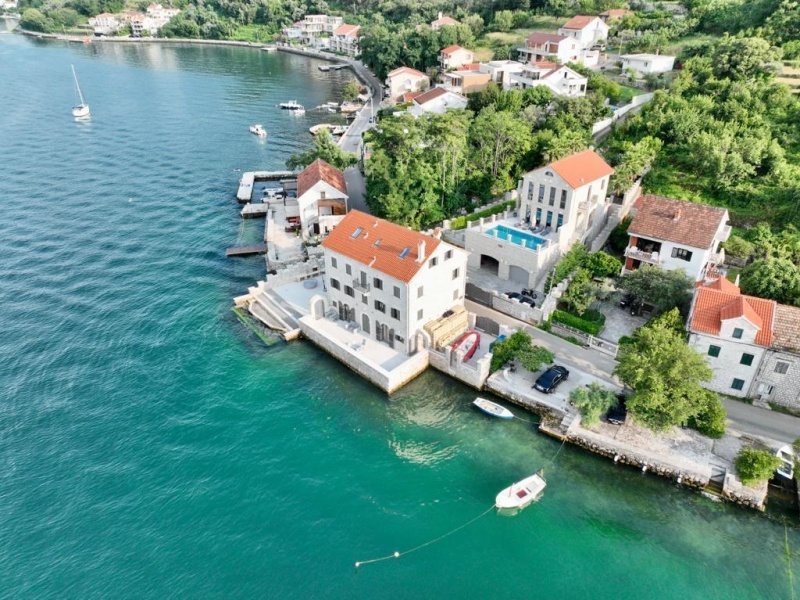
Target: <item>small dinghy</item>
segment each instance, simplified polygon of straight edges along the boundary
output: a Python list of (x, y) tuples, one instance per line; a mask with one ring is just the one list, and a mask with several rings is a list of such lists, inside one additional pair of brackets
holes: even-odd
[(453, 352), (463, 353), (462, 362), (467, 362), (475, 353), (480, 346), (480, 332), (474, 331), (468, 331), (452, 344), (451, 348)]
[(503, 509), (521, 509), (526, 507), (538, 497), (546, 487), (546, 482), (543, 476), (543, 470), (513, 484), (499, 493), (496, 498), (496, 507)]
[(473, 402), (474, 405), (486, 414), (502, 419), (513, 419), (514, 416), (512, 412), (506, 408), (501, 406), (498, 404), (483, 398), (478, 397)]

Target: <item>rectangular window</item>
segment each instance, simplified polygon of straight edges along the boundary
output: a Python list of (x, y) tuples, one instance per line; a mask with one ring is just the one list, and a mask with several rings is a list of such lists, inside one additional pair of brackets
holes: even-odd
[(604, 179), (601, 180), (601, 184), (600, 186), (602, 191), (604, 189), (606, 184), (606, 180)]
[(391, 313), (391, 317), (397, 320), (401, 319), (400, 318), (400, 315), (399, 310), (395, 308), (391, 308), (390, 315)]
[(331, 264), (332, 268), (337, 268), (337, 260), (335, 257), (331, 257)]
[(421, 320), (423, 317), (424, 312), (423, 309), (419, 309), (417, 315), (418, 320)]
[(451, 259), (453, 255), (452, 250), (447, 250), (445, 253), (445, 260), (447, 260)]
[(553, 215), (552, 211), (547, 211), (546, 221), (545, 223), (548, 227), (552, 225), (552, 219)]
[(557, 215), (557, 220), (556, 227), (557, 231), (563, 224), (563, 214), (558, 213), (560, 214)]
[(743, 353), (741, 358), (740, 360), (740, 364), (747, 366), (751, 366), (753, 362), (754, 356), (754, 355), (746, 353)]
[(555, 201), (556, 189), (555, 187), (551, 187), (550, 190), (549, 198), (548, 202), (549, 206), (553, 206)]
[(732, 382), (731, 387), (732, 389), (740, 391), (743, 390), (744, 385), (746, 381), (736, 378), (734, 378)]
[(454, 280), (458, 278), (460, 273), (458, 268), (456, 269), (454, 269), (452, 273), (452, 279), (454, 279)]
[(708, 355), (712, 357), (717, 357), (720, 355), (721, 347), (714, 345), (710, 345), (708, 349)]
[(692, 256), (692, 252), (688, 250), (681, 248), (675, 248), (672, 249), (671, 257), (686, 261), (691, 261)]
[(567, 194), (566, 190), (562, 190), (561, 194), (560, 205), (560, 209), (564, 210), (566, 206)]
[(537, 208), (536, 211), (536, 224), (539, 225), (541, 221), (542, 215), (542, 210), (541, 208)]
[(339, 290), (340, 288), (340, 283), (337, 279), (331, 278), (330, 283), (331, 287), (334, 289)]
[(347, 264), (346, 266), (345, 264), (345, 270), (347, 275), (352, 275), (352, 272), (351, 265)]
[(542, 203), (544, 199), (545, 190), (545, 186), (540, 184), (538, 194), (538, 203)]
[(532, 202), (533, 201), (534, 191), (534, 184), (529, 183), (528, 190), (528, 200)]
[(431, 268), (435, 267), (438, 263), (438, 258), (436, 257), (434, 257), (429, 260), (429, 268)]
[(456, 301), (459, 297), (459, 291), (457, 288), (453, 293), (453, 300)]
[(368, 305), (368, 297), (366, 295), (362, 295), (362, 303)]
[(373, 281), (373, 285), (376, 289), (381, 290), (383, 289), (382, 284), (382, 279), (378, 278), (374, 278)]
[(375, 300), (374, 305), (375, 309), (379, 311), (380, 312), (385, 313), (385, 309), (386, 307), (384, 303), (378, 300)]
[(417, 297), (419, 298), (423, 297), (424, 289), (424, 287), (420, 285), (417, 291)]
[(734, 328), (732, 335), (733, 338), (737, 339), (741, 339), (743, 335), (743, 329), (739, 328)]
[(398, 286), (394, 286), (394, 297), (399, 298), (400, 298), (400, 289)]
[(352, 287), (346, 285), (344, 288), (344, 290), (345, 294), (351, 297), (354, 297), (354, 291)]
[(784, 374), (788, 373), (789, 363), (778, 361), (775, 367), (774, 372), (778, 374)]

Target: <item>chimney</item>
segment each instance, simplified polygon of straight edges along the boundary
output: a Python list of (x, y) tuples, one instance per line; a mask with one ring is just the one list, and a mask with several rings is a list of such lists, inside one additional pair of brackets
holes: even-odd
[(373, 256), (368, 266), (371, 268), (374, 264), (376, 262), (377, 258), (376, 256)]
[(418, 242), (418, 253), (417, 262), (420, 263), (424, 262), (425, 258), (425, 255), (426, 243), (423, 239)]
[(673, 222), (677, 222), (680, 219), (681, 215), (681, 210), (679, 207), (674, 214), (673, 218)]

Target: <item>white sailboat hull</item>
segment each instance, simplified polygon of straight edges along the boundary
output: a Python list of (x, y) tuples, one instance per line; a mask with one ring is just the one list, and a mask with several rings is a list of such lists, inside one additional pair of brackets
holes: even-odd
[(77, 106), (72, 108), (72, 115), (76, 118), (84, 118), (90, 116), (90, 109), (88, 105), (84, 104), (84, 105)]

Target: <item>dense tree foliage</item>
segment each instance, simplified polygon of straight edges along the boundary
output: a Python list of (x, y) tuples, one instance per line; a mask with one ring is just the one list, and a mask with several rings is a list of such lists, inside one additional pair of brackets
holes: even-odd
[(596, 382), (592, 382), (588, 386), (576, 388), (571, 391), (569, 397), (569, 401), (577, 408), (581, 415), (581, 423), (585, 426), (590, 427), (598, 422), (601, 416), (618, 403), (615, 391), (604, 387), (600, 384)]
[(544, 347), (533, 345), (530, 335), (522, 330), (518, 330), (506, 339), (495, 343), (492, 350), (492, 359), (490, 370), (494, 372), (506, 365), (509, 361), (516, 360), (526, 369), (532, 372), (536, 371), (544, 364), (552, 364), (555, 355)]
[(694, 283), (682, 270), (664, 270), (656, 266), (643, 264), (638, 269), (624, 274), (620, 281), (620, 287), (630, 293), (636, 298), (654, 306), (655, 313), (658, 314), (669, 311), (676, 307), (685, 314), (688, 308)]
[(751, 252), (757, 259), (742, 270), (740, 278), (740, 287), (744, 293), (774, 300), (780, 303), (800, 306), (800, 232), (791, 224), (779, 233), (775, 234), (767, 223), (760, 223), (746, 234), (748, 239), (742, 242), (750, 245)]
[(321, 159), (331, 165), (342, 170), (357, 163), (357, 158), (355, 154), (344, 152), (335, 142), (330, 132), (326, 129), (321, 129), (314, 138), (314, 143), (312, 148), (304, 152), (291, 156), (286, 162), (287, 167), (291, 169), (304, 168), (313, 162), (317, 159)]
[[(636, 419), (655, 431), (663, 431), (677, 425), (686, 425), (692, 419), (712, 412), (708, 406), (714, 399), (700, 384), (711, 379), (712, 373), (703, 356), (687, 345), (682, 335), (677, 334), (666, 322), (657, 322), (636, 332), (633, 343), (622, 346), (619, 362), (614, 372), (634, 393), (627, 403), (628, 410)], [(712, 410), (718, 412), (719, 406)]]

